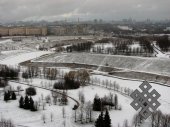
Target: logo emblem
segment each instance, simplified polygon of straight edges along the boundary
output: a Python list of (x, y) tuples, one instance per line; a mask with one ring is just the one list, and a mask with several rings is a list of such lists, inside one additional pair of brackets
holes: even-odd
[(151, 115), (152, 111), (155, 111), (160, 105), (159, 101), (158, 103), (158, 97), (159, 99), (160, 95), (154, 88), (150, 93), (149, 90), (153, 87), (146, 81), (144, 81), (139, 87), (142, 91), (141, 93), (140, 91), (136, 89), (130, 96), (134, 99), (132, 103), (130, 104), (136, 111), (140, 109), (141, 107), (141, 111), (138, 113), (145, 119), (146, 119)]

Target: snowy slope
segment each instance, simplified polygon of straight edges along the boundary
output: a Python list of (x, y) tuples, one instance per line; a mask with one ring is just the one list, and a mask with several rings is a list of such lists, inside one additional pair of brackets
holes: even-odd
[(160, 48), (154, 43), (152, 44), (154, 45), (152, 45), (157, 57), (162, 58), (170, 58), (170, 56), (162, 52)]
[(8, 57), (7, 57), (4, 59), (0, 61), (0, 64), (3, 64), (12, 66), (16, 66), (20, 63), (28, 60), (36, 58), (45, 54), (48, 54), (52, 52), (44, 51), (36, 51), (34, 52), (26, 52), (17, 54), (17, 52), (15, 55), (15, 52), (12, 52), (12, 56), (11, 54), (9, 55), (8, 53)]
[(61, 54), (53, 54), (45, 57), (39, 58), (34, 61), (39, 62), (47, 62), (66, 63), (79, 63), (93, 65), (106, 65), (107, 62), (108, 66), (113, 67), (128, 69), (140, 71), (144, 71), (149, 72), (161, 74), (170, 75), (170, 59), (164, 58), (159, 58), (155, 57), (149, 58), (142, 57), (128, 56), (121, 56), (101, 54), (80, 53), (79, 53), (65, 53)]
[(4, 40), (0, 40), (0, 44), (6, 43), (9, 42), (14, 42), (10, 39), (6, 39)]

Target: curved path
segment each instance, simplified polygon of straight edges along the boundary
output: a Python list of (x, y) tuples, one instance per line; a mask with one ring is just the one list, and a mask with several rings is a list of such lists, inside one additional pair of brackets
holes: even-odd
[(72, 97), (68, 95), (66, 95), (61, 92), (57, 91), (53, 89), (50, 89), (43, 87), (38, 86), (25, 83), (17, 81), (11, 80), (9, 81), (12, 82), (17, 83), (29, 86), (31, 86), (42, 89), (50, 91), (55, 92), (59, 94), (64, 95), (71, 99), (72, 100), (76, 103), (76, 109), (74, 110), (77, 110), (80, 105), (80, 104), (77, 100)]

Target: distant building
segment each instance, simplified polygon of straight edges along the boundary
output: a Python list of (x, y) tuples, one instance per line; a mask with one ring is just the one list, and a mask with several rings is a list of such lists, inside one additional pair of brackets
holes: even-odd
[(25, 35), (25, 29), (27, 28), (21, 27), (11, 27), (10, 26), (8, 35), (11, 36), (20, 36)]
[(3, 27), (0, 26), (0, 34), (1, 36), (5, 36), (9, 35), (9, 28), (5, 27), (1, 26)]
[(75, 25), (75, 24), (73, 25), (67, 25), (53, 26), (49, 26), (48, 29), (48, 34), (53, 35), (61, 36), (70, 35), (86, 35), (88, 34), (87, 29), (87, 25), (81, 24)]
[(0, 35), (3, 36), (46, 36), (47, 34), (47, 28), (45, 27), (31, 27), (33, 26), (27, 27), (8, 27), (0, 26)]
[(47, 28), (43, 27), (40, 28), (36, 27), (27, 27), (26, 30), (26, 36), (31, 35), (39, 35), (46, 36), (47, 34)]

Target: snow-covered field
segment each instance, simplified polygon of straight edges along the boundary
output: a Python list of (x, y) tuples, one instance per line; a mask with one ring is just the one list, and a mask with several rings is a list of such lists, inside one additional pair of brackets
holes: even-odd
[[(154, 83), (149, 83), (152, 85), (152, 89), (155, 89), (159, 94), (160, 92), (161, 96), (159, 99), (160, 104), (161, 102), (161, 106), (159, 108), (162, 112), (166, 113), (170, 113), (170, 87), (164, 86)], [(102, 84), (102, 80), (108, 80), (110, 82), (111, 80), (112, 84), (115, 80), (120, 86), (120, 87), (124, 87), (129, 88), (135, 90), (135, 89), (139, 89), (139, 85), (143, 82), (141, 81), (134, 81), (124, 80), (113, 77), (109, 77), (101, 75), (92, 75), (93, 78), (97, 78), (99, 81), (99, 78)]]
[[(63, 106), (56, 105), (52, 105), (50, 106), (47, 104), (44, 111), (41, 106), (38, 112), (32, 112), (29, 110), (20, 109), (18, 106), (19, 106), (18, 99), (19, 101), (20, 96), (17, 97), (17, 100), (12, 100), (8, 102), (7, 103), (3, 101), (3, 97), (1, 95), (0, 100), (0, 109), (1, 115), (3, 118), (10, 119), (15, 122), (14, 123), (14, 124), (19, 127), (21, 124), (21, 126), (34, 127), (64, 127), (64, 121), (66, 121), (66, 126), (68, 126), (68, 127), (72, 125), (72, 107), (73, 107), (75, 102), (69, 99), (69, 103), (68, 106), (65, 106), (66, 118), (62, 118), (62, 110)], [(36, 101), (37, 99), (37, 102), (43, 93), (44, 97), (51, 94), (51, 92), (47, 90), (37, 88), (37, 95), (33, 97), (33, 100)], [(15, 88), (21, 84), (10, 82), (10, 85)], [(46, 118), (46, 124), (44, 124), (42, 120), (42, 115), (45, 114)], [(50, 116), (52, 112), (53, 116), (53, 122), (51, 122)], [(29, 86), (21, 85), (23, 89), (27, 88)], [(21, 94), (21, 95), (25, 96), (25, 92), (24, 90)]]
[[(18, 66), (19, 63), (29, 60), (36, 62), (47, 62), (70, 63), (78, 63), (96, 65), (105, 65), (106, 63), (111, 67), (115, 67), (135, 70), (140, 71), (154, 72), (155, 73), (170, 75), (170, 60), (163, 58), (149, 58), (137, 57), (117, 56), (100, 54), (80, 53), (76, 53), (68, 54), (66, 53), (54, 54), (48, 51), (37, 51), (23, 50), (17, 49), (19, 50), (2, 51), (0, 55), (0, 64), (3, 64), (11, 66)], [(56, 105), (51, 105), (50, 107), (47, 103), (45, 110), (41, 109), (36, 112), (32, 112), (28, 110), (23, 110), (18, 107), (18, 100), (6, 102), (3, 101), (2, 89), (0, 89), (0, 117), (13, 120), (16, 126), (37, 127), (64, 127), (64, 125), (67, 127), (80, 127), (78, 126), (87, 127), (93, 127), (94, 123), (81, 125), (77, 123), (74, 123), (74, 113), (72, 109), (75, 103), (70, 98), (68, 106), (65, 106), (66, 114), (66, 118), (62, 118), (62, 106)], [(97, 93), (101, 98), (110, 93), (117, 94), (119, 99), (119, 104), (122, 108), (122, 110), (112, 110), (109, 112), (111, 117), (112, 123), (112, 127), (117, 127), (118, 124), (123, 125), (124, 120), (128, 120), (131, 124), (132, 119), (136, 112), (129, 104), (133, 101), (129, 96), (123, 95), (118, 92), (113, 91), (103, 87), (102, 83), (103, 79), (113, 83), (114, 82), (118, 83), (122, 87), (126, 87), (134, 90), (139, 89), (139, 85), (143, 82), (139, 81), (134, 81), (119, 79), (115, 77), (111, 77), (100, 75), (92, 74), (91, 77), (101, 81), (100, 86), (92, 85), (87, 86), (74, 90), (68, 90), (68, 95), (72, 97), (77, 100), (79, 99), (78, 94), (79, 92), (84, 93), (85, 97), (85, 101), (89, 101), (93, 102), (94, 97)], [(157, 90), (161, 96), (159, 99), (161, 105), (159, 108), (162, 112), (170, 114), (170, 87), (162, 86), (155, 83), (151, 83), (153, 89)], [(32, 84), (42, 87), (54, 84), (55, 81), (51, 81), (44, 79), (39, 79), (37, 78), (32, 80)], [(42, 94), (45, 96), (52, 94), (49, 90), (45, 90), (37, 87), (37, 95), (33, 97), (34, 100), (38, 100)], [(25, 89), (29, 86), (27, 86), (19, 83), (9, 82), (10, 85), (15, 88), (20, 85)], [(65, 73), (72, 69), (69, 68), (58, 68), (63, 73)], [(41, 118), (44, 113), (46, 116), (46, 123), (44, 124)], [(98, 117), (99, 112), (93, 112), (94, 120)], [(50, 115), (52, 112), (54, 116), (52, 123), (50, 120)], [(25, 96), (25, 90), (20, 94)], [(46, 54), (50, 54), (51, 55), (42, 56)], [(138, 44), (133, 46), (138, 47)], [(9, 42), (3, 42), (4, 44)], [(19, 99), (19, 96), (16, 98)]]
[(14, 42), (10, 39), (2, 39), (4, 40), (0, 40), (0, 44), (3, 44), (9, 42)]
[[(21, 109), (18, 106), (18, 101), (16, 100), (17, 101), (4, 102), (2, 96), (0, 102), (1, 103), (0, 108), (3, 117), (7, 119), (12, 119), (15, 123), (16, 125), (20, 125), (32, 127), (39, 127), (43, 126), (50, 127), (62, 127), (63, 125), (64, 120), (62, 117), (62, 106), (49, 106), (47, 105), (45, 110), (39, 109), (41, 110), (37, 112), (33, 112)], [(129, 122), (132, 120), (133, 116), (136, 112), (130, 105), (131, 99), (120, 94), (101, 87), (95, 86), (86, 86), (88, 87), (83, 87), (76, 90), (72, 90), (68, 91), (68, 95), (69, 95), (78, 100), (78, 95), (79, 91), (83, 92), (85, 96), (85, 101), (89, 101), (93, 102), (94, 96), (98, 93), (99, 97), (103, 97), (111, 92), (118, 95), (119, 103), (122, 107), (122, 110), (111, 110), (110, 112), (110, 116), (112, 120), (112, 127), (116, 127), (119, 123), (122, 124), (126, 118)], [(66, 123), (66, 127), (76, 127), (80, 126), (85, 127), (91, 127), (95, 124), (94, 123), (81, 125), (74, 123), (74, 118), (72, 109), (74, 102), (73, 102), (69, 100), (69, 105), (65, 107), (67, 112), (66, 113), (67, 117), (65, 119)], [(51, 94), (50, 93), (50, 92), (45, 90), (39, 89), (37, 89), (37, 93), (39, 94), (32, 98), (35, 100), (42, 96), (41, 95), (43, 92), (44, 96)], [(47, 119), (47, 123), (43, 125), (43, 121), (41, 119), (42, 114), (46, 114)], [(50, 112), (54, 113), (54, 122), (50, 122)], [(93, 114), (95, 120), (100, 112), (95, 112)], [(15, 87), (19, 85), (20, 84), (14, 83), (10, 83), (11, 85)], [(22, 85), (23, 89), (27, 87)], [(24, 92), (21, 93), (24, 94)], [(131, 113), (128, 112), (130, 111)]]
[[(12, 119), (17, 125), (22, 125), (30, 127), (43, 127), (41, 126), (48, 127), (63, 127), (64, 125), (64, 120), (66, 124), (66, 127), (80, 127), (78, 126), (87, 127), (91, 127), (95, 124), (86, 124), (80, 125), (76, 123), (74, 123), (74, 115), (73, 117), (74, 112), (72, 110), (74, 103), (73, 101), (69, 100), (69, 105), (65, 107), (66, 111), (67, 111), (67, 115), (65, 119), (62, 118), (62, 106), (49, 106), (47, 105), (45, 110), (41, 110), (37, 112), (33, 112), (21, 109), (18, 106), (18, 101), (11, 101), (6, 103), (3, 101), (3, 97), (1, 97), (0, 102), (1, 103), (0, 108), (3, 117)], [(118, 124), (122, 125), (124, 121), (124, 120), (128, 120), (130, 124), (131, 122), (133, 117), (136, 112), (130, 105), (131, 101), (133, 100), (129, 97), (103, 87), (102, 86), (102, 84), (100, 84), (101, 86), (97, 86), (93, 85), (82, 87), (78, 89), (74, 90), (68, 90), (68, 95), (78, 100), (78, 94), (79, 92), (84, 93), (85, 97), (85, 101), (89, 101), (93, 102), (94, 97), (97, 93), (99, 97), (103, 97), (111, 92), (111, 93), (116, 94), (118, 95), (119, 103), (120, 106), (121, 104), (122, 109), (121, 111), (117, 111), (113, 110), (109, 111), (112, 122), (112, 127), (117, 127)], [(161, 95), (162, 96), (158, 99), (161, 104), (162, 105), (158, 108), (164, 113), (170, 113), (170, 87), (163, 86), (153, 83), (151, 83), (153, 89), (157, 90)], [(112, 84), (115, 80), (120, 86), (121, 87), (125, 87), (133, 89), (139, 89), (138, 86), (143, 82), (137, 81), (130, 81), (126, 80), (118, 79), (114, 77), (110, 77), (99, 75), (92, 74), (91, 77), (92, 78), (100, 79), (100, 82), (102, 83), (102, 80), (107, 80), (112, 82)], [(37, 79), (37, 78), (32, 80), (32, 84), (34, 84), (37, 86), (43, 86), (51, 84), (52, 84), (56, 81), (51, 81), (43, 79)], [(35, 100), (39, 98), (43, 92), (44, 96), (48, 95), (51, 93), (49, 91), (38, 88), (37, 89), (37, 93), (39, 94), (32, 98), (36, 99)], [(47, 120), (46, 124), (44, 124), (41, 118), (42, 114), (46, 114)], [(54, 114), (54, 122), (50, 122), (50, 115), (52, 111)], [(16, 88), (16, 87), (21, 84), (10, 82), (10, 86), (11, 85)], [(95, 112), (93, 114), (95, 120), (98, 116), (99, 112)], [(64, 72), (68, 72), (70, 70), (66, 68), (61, 68), (60, 72), (63, 69)], [(26, 88), (28, 86), (22, 85), (23, 88)], [(26, 119), (21, 119), (21, 118), (25, 118)], [(24, 94), (24, 92), (21, 93)]]
[(31, 52), (27, 50), (13, 50), (9, 51), (5, 51), (1, 52), (0, 57), (0, 64), (2, 64), (12, 66), (17, 66), (19, 63), (29, 60), (39, 57), (43, 55), (51, 53), (52, 52), (46, 51), (37, 51)]

